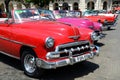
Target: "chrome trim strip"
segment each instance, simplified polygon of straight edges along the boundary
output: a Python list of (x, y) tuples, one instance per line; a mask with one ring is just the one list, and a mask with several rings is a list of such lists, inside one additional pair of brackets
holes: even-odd
[(20, 59), (20, 58), (9, 54), (5, 52), (1, 51), (0, 52), (1, 53), (10, 57), (14, 57), (13, 58), (21, 60)]
[(29, 46), (33, 48), (37, 47), (29, 44), (27, 44), (17, 41), (13, 40), (11, 40), (10, 39), (0, 36), (0, 39), (6, 40), (14, 43), (24, 45)]

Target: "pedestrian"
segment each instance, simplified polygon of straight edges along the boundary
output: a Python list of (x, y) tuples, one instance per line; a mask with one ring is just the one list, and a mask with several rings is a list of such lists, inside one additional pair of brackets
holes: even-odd
[(2, 16), (2, 9), (0, 7), (0, 19)]

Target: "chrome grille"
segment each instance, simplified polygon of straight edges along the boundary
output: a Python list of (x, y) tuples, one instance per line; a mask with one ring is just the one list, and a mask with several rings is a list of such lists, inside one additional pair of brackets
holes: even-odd
[(77, 42), (65, 44), (57, 46), (56, 50), (57, 52), (61, 52), (60, 55), (60, 57), (64, 57), (75, 56), (84, 54), (86, 52), (90, 51), (90, 46), (89, 41), (79, 41), (81, 42)]

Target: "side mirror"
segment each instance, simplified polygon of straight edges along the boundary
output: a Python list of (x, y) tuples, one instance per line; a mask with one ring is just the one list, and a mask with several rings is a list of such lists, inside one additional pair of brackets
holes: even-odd
[(14, 22), (8, 19), (4, 21), (4, 23), (9, 24), (13, 24)]
[(3, 22), (7, 24), (8, 24), (9, 20), (8, 22), (8, 19)]

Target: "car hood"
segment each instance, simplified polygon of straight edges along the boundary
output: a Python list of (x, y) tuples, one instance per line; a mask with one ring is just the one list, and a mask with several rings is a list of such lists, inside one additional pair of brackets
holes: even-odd
[[(18, 24), (14, 24), (17, 26), (15, 26), (16, 30), (14, 29), (15, 31), (12, 32), (18, 31), (17, 32), (17, 34), (22, 35), (27, 35), (25, 36), (28, 37), (33, 37), (35, 38), (42, 39), (42, 41), (46, 41), (44, 40), (48, 37), (53, 37), (54, 39), (58, 39), (56, 43), (58, 44), (61, 43), (71, 42), (75, 40), (70, 38), (72, 36), (76, 36), (80, 35), (78, 28), (75, 27), (68, 24), (61, 23), (50, 21), (36, 21), (34, 22), (26, 22), (16, 25)], [(22, 40), (24, 39), (26, 42), (26, 38), (24, 38), (24, 36), (23, 37), (21, 40)]]
[(68, 23), (72, 25), (74, 25), (80, 27), (85, 27), (89, 28), (89, 26), (93, 26), (93, 22), (87, 19), (83, 18), (59, 18), (61, 19), (57, 19), (57, 21)]

